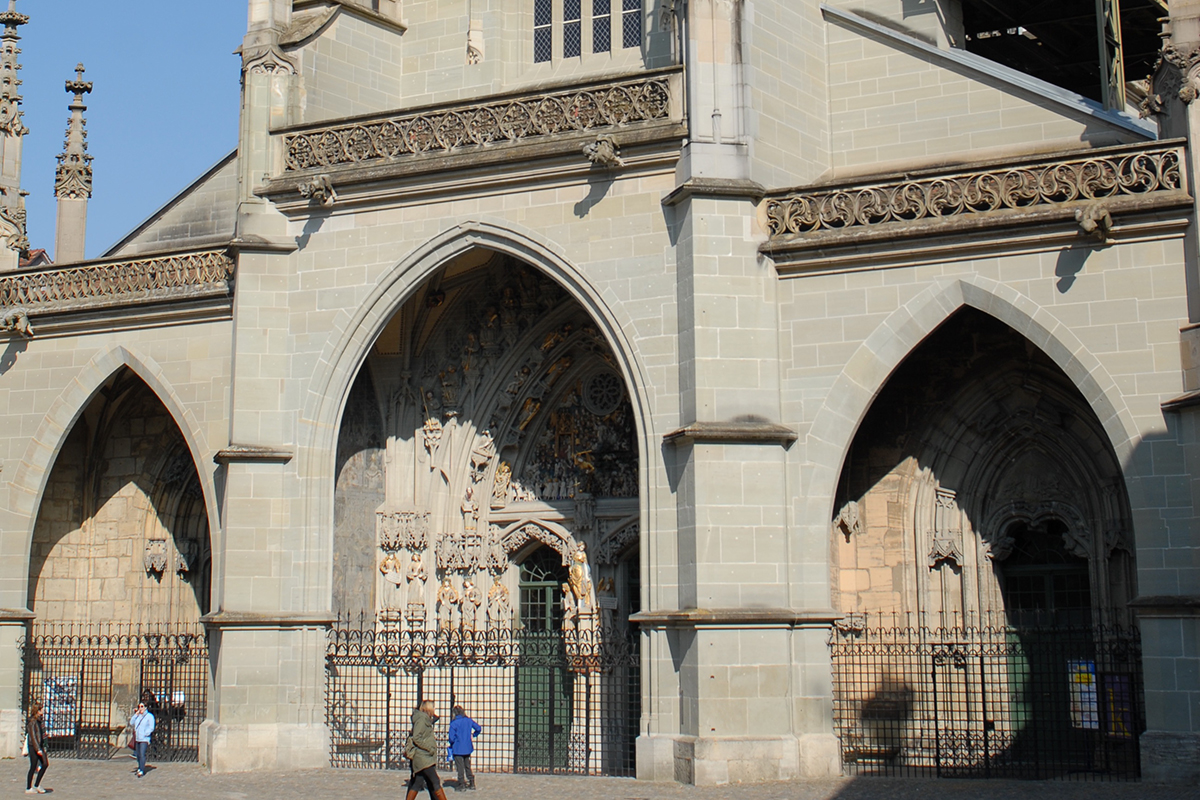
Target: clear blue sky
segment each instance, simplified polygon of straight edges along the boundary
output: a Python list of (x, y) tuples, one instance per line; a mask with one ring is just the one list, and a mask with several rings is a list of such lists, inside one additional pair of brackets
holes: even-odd
[(23, 185), (27, 196), (29, 238), (33, 247), (53, 251), (55, 218), (54, 175), (57, 154), (62, 152), (70, 98), (63, 87), (81, 60), (87, 69), (85, 79), (95, 82), (93, 92), (86, 97), (89, 151), (94, 157), (94, 192), (89, 207), (86, 253), (90, 259), (101, 254), (237, 145), (240, 59), (231, 52), (240, 45), (246, 26), (247, 0), (121, 0), (107, 3), (94, 0), (18, 0), (17, 9), (32, 18), (20, 31), (25, 125), (31, 130), (24, 143)]

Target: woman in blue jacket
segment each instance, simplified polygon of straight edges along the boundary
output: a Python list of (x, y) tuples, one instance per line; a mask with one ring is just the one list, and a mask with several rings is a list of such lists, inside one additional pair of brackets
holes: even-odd
[(155, 717), (148, 709), (145, 701), (138, 704), (135, 714), (130, 718), (130, 724), (132, 728), (138, 767), (136, 777), (141, 778), (145, 774), (146, 762), (146, 755), (150, 744), (151, 736), (155, 728)]
[(470, 762), (473, 751), (473, 739), (482, 732), (482, 727), (467, 715), (461, 706), (453, 706), (453, 719), (449, 727), (448, 736), (449, 748), (457, 769), (457, 779), (456, 791), (475, 790), (475, 778)]

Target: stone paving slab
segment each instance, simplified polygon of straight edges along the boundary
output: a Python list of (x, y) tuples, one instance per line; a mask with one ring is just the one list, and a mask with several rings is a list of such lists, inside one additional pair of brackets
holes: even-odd
[[(548, 800), (716, 800), (721, 797), (742, 800), (974, 800), (1025, 800), (1032, 797), (1059, 800), (1114, 800), (1133, 797), (1139, 800), (1198, 800), (1200, 787), (1142, 783), (1047, 782), (873, 778), (798, 781), (746, 786), (700, 787), (639, 782), (631, 779), (478, 774), (479, 791), (460, 795), (466, 800), (491, 800), (505, 798)], [(404, 797), (405, 773), (395, 771), (318, 769), (301, 772), (267, 772), (212, 775), (197, 764), (163, 764), (138, 780), (132, 773), (132, 760), (122, 756), (109, 762), (53, 760), (43, 783), (55, 797), (97, 800), (128, 800), (139, 797), (175, 800), (250, 800), (256, 798), (294, 800), (398, 800)], [(24, 760), (0, 760), (0, 797), (22, 795), (28, 762)], [(447, 798), (460, 797), (448, 785)]]

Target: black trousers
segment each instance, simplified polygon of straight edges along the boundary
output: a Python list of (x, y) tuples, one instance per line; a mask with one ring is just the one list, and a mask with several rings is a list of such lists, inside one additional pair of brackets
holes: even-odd
[(48, 767), (48, 760), (44, 752), (40, 756), (31, 745), (28, 755), (30, 762), (30, 766), (27, 777), (27, 789), (39, 786), (42, 779)]
[(436, 794), (441, 788), (441, 782), (436, 769), (436, 764), (419, 771), (413, 771), (409, 782), (407, 788), (410, 791), (420, 792), (423, 788), (427, 788), (430, 798), (436, 799)]
[(473, 787), (475, 783), (475, 777), (470, 762), (471, 757), (468, 753), (467, 755), (454, 755), (454, 761), (457, 769), (458, 785), (460, 788)]

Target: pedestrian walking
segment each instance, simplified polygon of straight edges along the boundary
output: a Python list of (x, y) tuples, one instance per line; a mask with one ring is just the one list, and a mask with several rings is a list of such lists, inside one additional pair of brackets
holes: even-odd
[(482, 727), (466, 714), (461, 705), (453, 708), (448, 734), (449, 747), (457, 770), (457, 780), (456, 791), (476, 790), (475, 777), (471, 767), (471, 756), (473, 752), (473, 741), (482, 731)]
[(432, 800), (447, 800), (436, 769), (437, 761), (437, 745), (433, 730), (433, 726), (437, 718), (434, 701), (424, 700), (412, 715), (412, 730), (405, 744), (404, 753), (411, 763), (411, 776), (407, 786), (406, 800), (415, 800), (423, 787), (427, 789)]
[(146, 702), (139, 702), (136, 711), (130, 721), (133, 732), (133, 737), (137, 762), (137, 777), (140, 778), (144, 776), (146, 769), (146, 757), (156, 722), (153, 714), (147, 707)]
[(26, 794), (44, 794), (48, 791), (40, 785), (48, 766), (48, 762), (43, 724), (44, 710), (42, 703), (36, 701), (31, 704), (29, 710), (26, 734), (26, 749), (30, 763), (27, 779)]

